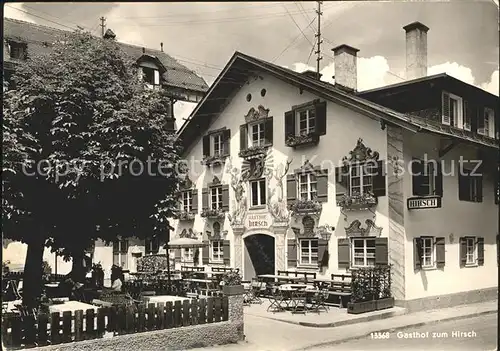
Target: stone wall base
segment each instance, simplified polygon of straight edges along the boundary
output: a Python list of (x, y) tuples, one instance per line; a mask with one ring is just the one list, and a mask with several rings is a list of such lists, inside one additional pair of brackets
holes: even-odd
[(243, 327), (243, 323), (238, 323), (228, 321), (201, 325), (175, 328), (163, 330), (139, 333), (117, 336), (107, 339), (96, 339), (36, 348), (30, 350), (49, 351), (55, 350), (62, 351), (82, 351), (105, 350), (110, 351), (133, 350), (184, 350), (192, 348), (198, 348), (221, 345), (240, 342), (244, 340)]
[(435, 296), (410, 300), (396, 300), (396, 306), (402, 307), (407, 309), (408, 313), (429, 310), (452, 307), (460, 305), (470, 304), (484, 302), (498, 299), (498, 287), (475, 290), (451, 294)]

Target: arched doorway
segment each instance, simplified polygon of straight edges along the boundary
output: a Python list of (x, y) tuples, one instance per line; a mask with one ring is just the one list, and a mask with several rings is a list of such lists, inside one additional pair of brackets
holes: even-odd
[(244, 280), (250, 280), (258, 275), (267, 274), (275, 274), (275, 240), (272, 236), (264, 234), (255, 234), (244, 238), (245, 247), (244, 252), (244, 270), (243, 274)]

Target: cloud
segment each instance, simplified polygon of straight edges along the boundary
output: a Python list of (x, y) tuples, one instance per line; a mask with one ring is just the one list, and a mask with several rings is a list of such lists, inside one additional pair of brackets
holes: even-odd
[[(358, 90), (362, 91), (381, 87), (403, 81), (406, 72), (400, 72), (396, 74), (391, 71), (388, 61), (384, 56), (374, 56), (368, 58), (358, 57)], [(428, 67), (428, 76), (441, 73), (445, 73), (469, 84), (474, 85), (491, 93), (497, 95), (499, 94), (499, 70), (493, 72), (488, 82), (482, 83), (477, 82), (471, 69), (456, 62), (447, 62)], [(322, 74), (321, 80), (330, 83), (334, 83), (335, 68), (333, 61), (319, 72)], [(315, 70), (315, 68), (302, 62), (297, 62), (293, 64), (293, 70), (297, 72), (303, 72), (307, 70)]]
[[(358, 58), (358, 90), (362, 91), (379, 87), (393, 83), (389, 77), (388, 78), (389, 66), (387, 59), (381, 56), (375, 56), (368, 58)], [(320, 72), (322, 75), (321, 80), (330, 83), (334, 83), (335, 68), (333, 62), (323, 68)], [(293, 63), (293, 70), (297, 72), (303, 72), (307, 70), (311, 70), (315, 71), (315, 68), (306, 64), (301, 62)]]
[(499, 94), (499, 70), (495, 70), (492, 74), (489, 82), (488, 82), (481, 84), (481, 88), (489, 92), (498, 96)]

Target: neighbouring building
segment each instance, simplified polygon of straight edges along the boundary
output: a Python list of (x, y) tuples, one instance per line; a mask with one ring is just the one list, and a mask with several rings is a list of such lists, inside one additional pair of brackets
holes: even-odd
[(498, 241), (498, 97), (444, 74), (427, 77), (427, 27), (417, 22), (404, 27), (406, 34), (407, 82), (364, 92), (357, 92), (357, 49), (344, 45), (334, 48), (335, 85), (320, 81), (315, 72), (299, 73), (238, 52), (232, 57), (179, 132), (189, 170), (180, 195), (181, 215), (171, 223), (175, 229), (172, 237), (193, 237), (208, 244), (197, 253), (191, 249), (175, 250), (178, 262), (213, 266), (222, 265), (240, 268), (246, 281), (257, 275), (285, 270), (312, 271), (323, 277), (377, 264), (392, 264), (392, 290), (398, 304), (414, 310), (491, 299), (497, 297)]
[[(176, 130), (173, 108), (176, 101), (200, 102), (208, 89), (206, 81), (163, 51), (163, 42), (160, 46), (161, 50), (157, 50), (123, 43), (119, 43), (124, 52), (130, 56), (137, 59), (136, 63), (139, 69), (139, 79), (143, 80), (147, 89), (164, 89), (169, 93), (165, 103), (171, 106), (171, 114), (166, 117), (170, 123), (172, 130)], [(4, 62), (3, 70), (4, 76), (4, 92), (11, 83), (11, 76), (19, 62), (27, 58), (31, 54), (41, 54), (49, 52), (54, 42), (63, 39), (69, 32), (45, 26), (8, 18), (4, 18), (3, 52)], [(101, 262), (108, 275), (110, 267), (114, 263), (133, 269), (136, 261), (136, 257), (158, 252), (160, 245), (154, 240), (148, 241), (131, 239), (118, 241), (108, 247), (101, 242), (96, 242), (95, 247), (89, 249), (87, 253), (93, 257), (94, 262)], [(22, 269), (26, 254), (26, 245), (18, 242), (3, 241), (3, 261), (9, 260), (15, 269)], [(52, 270), (58, 273), (68, 273), (71, 269), (71, 262), (66, 262), (60, 257), (56, 258), (47, 248), (43, 258), (51, 265)], [(104, 39), (117, 37), (109, 28), (104, 35)]]

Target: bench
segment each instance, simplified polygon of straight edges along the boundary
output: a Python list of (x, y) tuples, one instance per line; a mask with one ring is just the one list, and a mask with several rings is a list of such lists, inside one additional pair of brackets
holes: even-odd
[(234, 272), (239, 273), (239, 268), (223, 267), (211, 267), (211, 271), (214, 272), (226, 273), (234, 271)]
[(337, 296), (339, 301), (338, 306), (342, 308), (347, 306), (347, 301), (350, 297), (352, 293), (351, 288), (351, 284), (352, 276), (348, 274), (331, 274), (331, 281), (329, 289), (331, 295)]
[(306, 282), (311, 280), (316, 279), (316, 272), (311, 272), (291, 271), (286, 271), (278, 270), (278, 275), (281, 276), (301, 277), (304, 277), (304, 281)]

